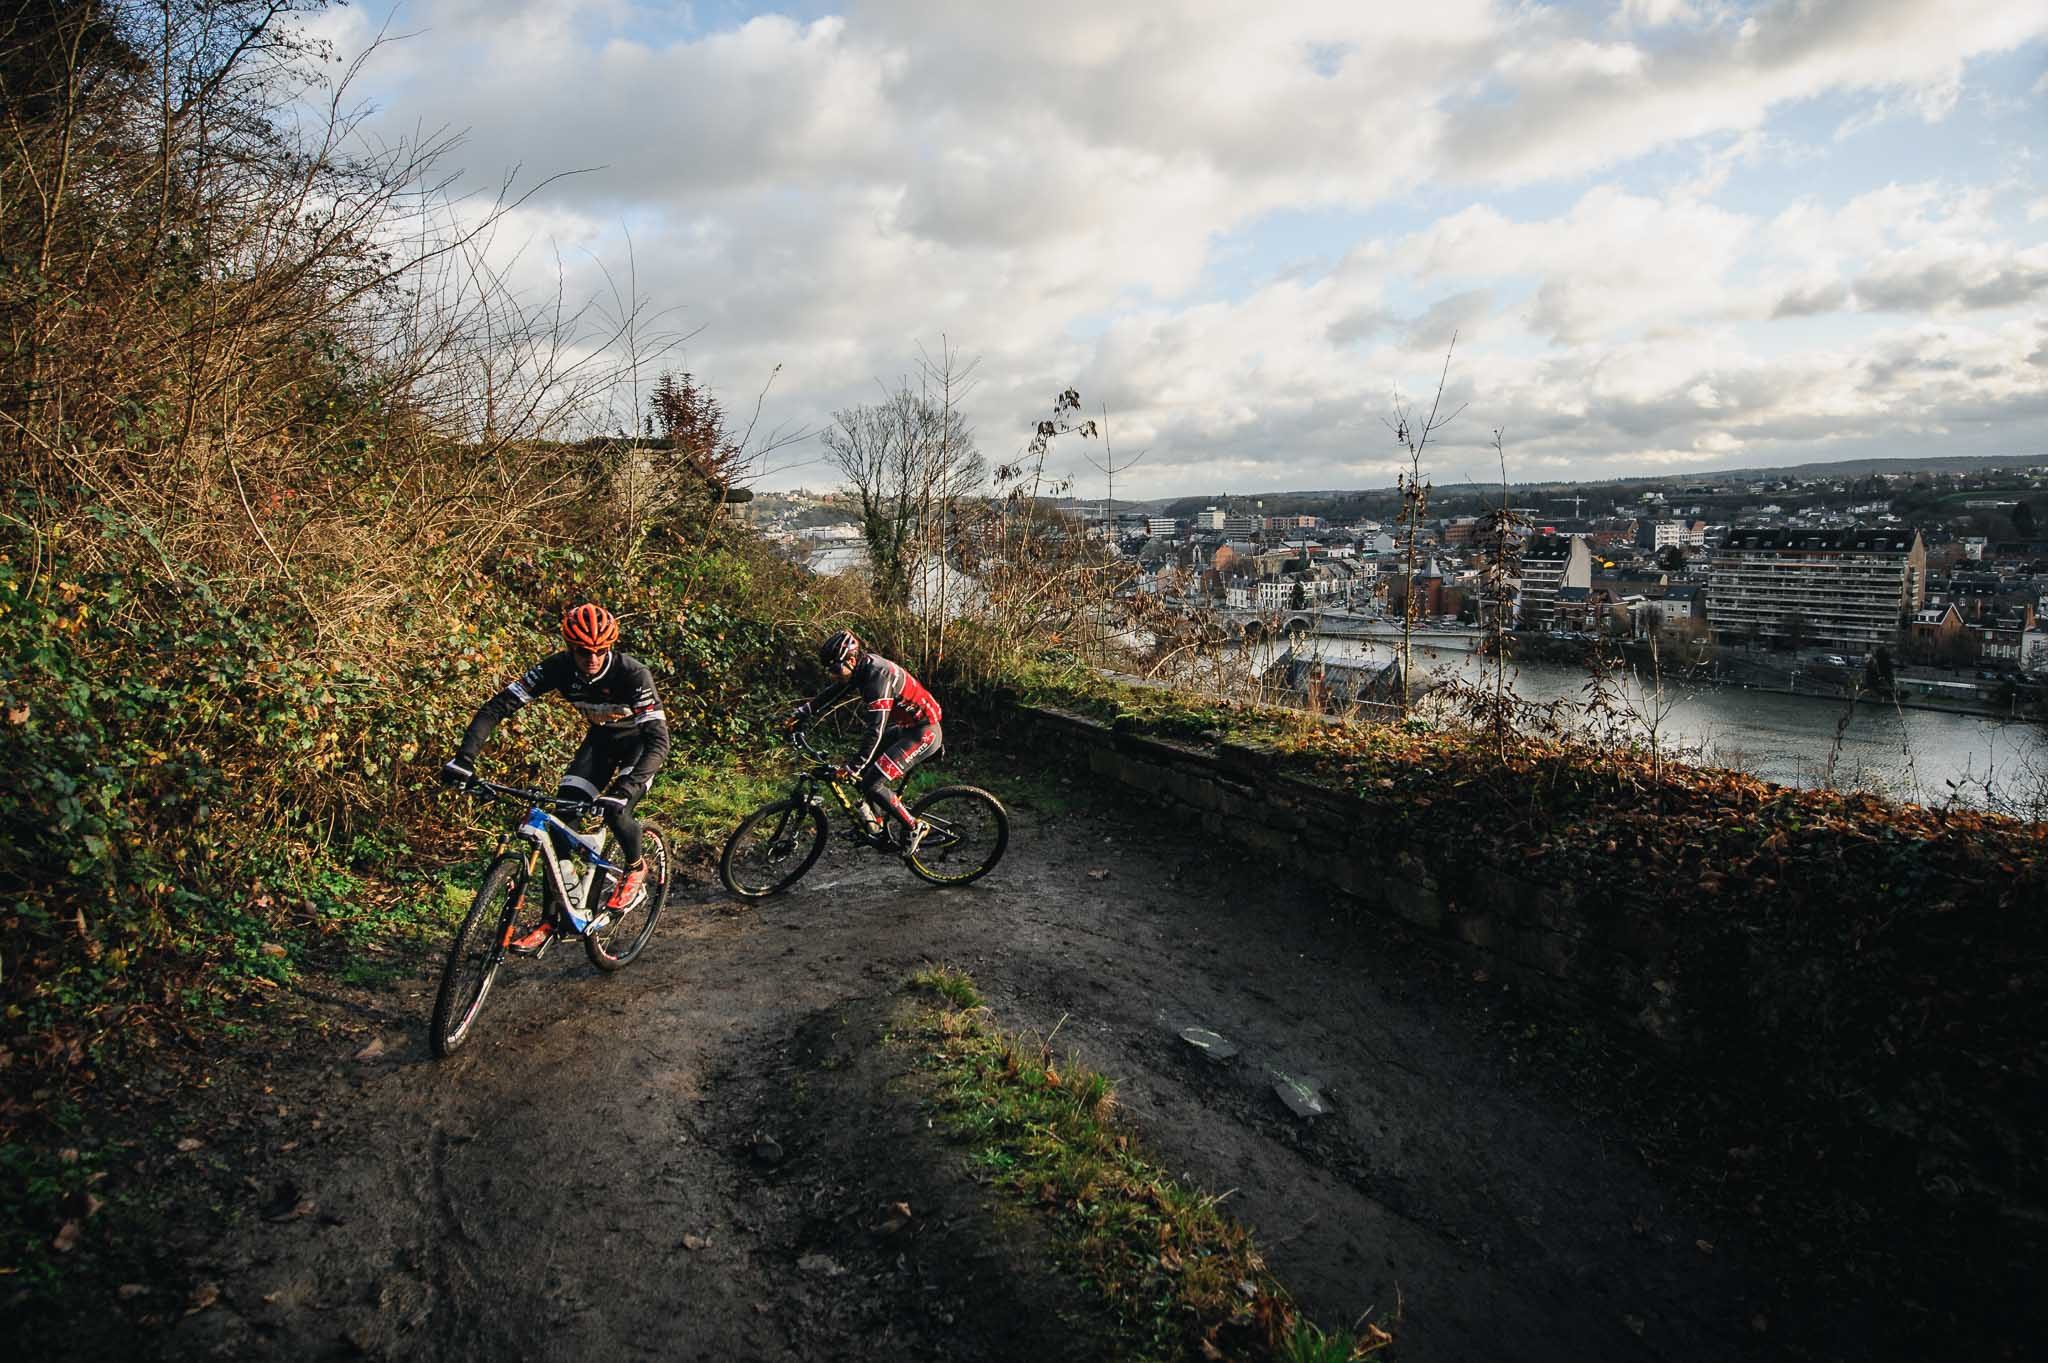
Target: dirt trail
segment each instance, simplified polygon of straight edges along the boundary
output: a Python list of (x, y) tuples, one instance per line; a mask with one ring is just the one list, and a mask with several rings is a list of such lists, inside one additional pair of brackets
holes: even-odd
[[(572, 951), (506, 972), (468, 1051), (436, 1064), (421, 1038), (433, 963), (385, 992), (380, 1059), (350, 1059), (361, 1040), (278, 1058), (238, 1135), (248, 1211), (225, 1237), (188, 1250), (191, 1281), (218, 1284), (218, 1302), (147, 1338), (166, 1357), (676, 1359), (1089, 1357), (1084, 1322), (1064, 1318), (1080, 1297), (1041, 1265), (1028, 1224), (987, 1214), (976, 1188), (906, 1094), (901, 1054), (877, 1042), (895, 989), (920, 964), (939, 960), (971, 971), (1005, 1027), (1048, 1031), (1118, 1081), (1120, 1102), (1170, 1169), (1231, 1193), (1227, 1206), (1259, 1233), (1276, 1271), (1325, 1324), (1400, 1313), (1398, 1357), (1408, 1360), (1774, 1357), (1752, 1318), (1777, 1309), (1732, 1238), (1675, 1210), (1629, 1145), (1511, 1073), (1488, 1012), (1500, 995), (1375, 925), (1354, 926), (1317, 891), (1098, 807), (1050, 814), (1017, 807), (1007, 861), (981, 886), (933, 891), (890, 863), (837, 846), (793, 895), (739, 910), (703, 885), (684, 886), (647, 955), (619, 977), (601, 977)], [(1306, 1127), (1270, 1091), (1270, 1069), (1323, 1079), (1336, 1112)], [(1243, 1048), (1228, 1068), (1193, 1060), (1176, 1034), (1190, 1024), (1216, 1029)], [(910, 1226), (885, 1224), (895, 1201), (913, 1207)]]

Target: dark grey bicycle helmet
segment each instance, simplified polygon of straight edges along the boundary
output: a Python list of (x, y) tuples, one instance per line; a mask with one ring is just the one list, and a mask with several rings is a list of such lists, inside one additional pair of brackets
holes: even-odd
[(862, 647), (860, 641), (852, 631), (841, 629), (828, 636), (819, 646), (818, 655), (820, 665), (828, 669), (852, 661), (859, 653)]

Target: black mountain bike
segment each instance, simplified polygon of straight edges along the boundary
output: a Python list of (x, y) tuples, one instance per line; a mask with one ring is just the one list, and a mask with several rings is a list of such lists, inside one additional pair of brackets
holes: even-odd
[[(538, 960), (560, 936), (580, 936), (591, 963), (604, 971), (617, 971), (638, 957), (650, 938), (669, 892), (670, 870), (665, 839), (658, 828), (643, 821), (643, 850), (649, 872), (643, 897), (615, 915), (603, 907), (621, 867), (606, 859), (612, 841), (608, 828), (585, 834), (556, 814), (581, 823), (596, 813), (596, 805), (477, 779), (458, 787), (466, 794), (529, 805), (525, 819), (506, 833), (449, 950), (432, 1016), (430, 1039), (434, 1055), (446, 1058), (466, 1041), (521, 926), (545, 921), (557, 929), (532, 956)], [(538, 913), (531, 912), (527, 897), (538, 881)]]
[[(828, 834), (827, 808), (820, 791), (829, 791), (847, 820), (841, 836), (857, 846), (901, 854), (887, 823), (850, 792), (825, 755), (799, 730), (792, 735), (793, 744), (814, 764), (799, 772), (789, 795), (748, 814), (727, 841), (719, 865), (720, 878), (729, 891), (744, 897), (764, 897), (787, 890), (813, 866), (825, 848)], [(911, 813), (931, 826), (918, 852), (902, 859), (917, 876), (937, 885), (965, 885), (988, 873), (999, 861), (1007, 845), (1008, 821), (1003, 805), (990, 793), (974, 786), (946, 785), (927, 792), (910, 805)]]

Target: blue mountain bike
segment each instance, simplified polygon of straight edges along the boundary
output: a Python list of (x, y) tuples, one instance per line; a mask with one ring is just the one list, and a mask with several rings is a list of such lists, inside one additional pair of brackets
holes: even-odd
[(556, 929), (532, 957), (538, 960), (560, 936), (581, 937), (591, 964), (607, 972), (622, 969), (643, 951), (665, 904), (670, 884), (670, 865), (663, 833), (650, 823), (641, 823), (648, 876), (643, 896), (614, 914), (603, 907), (622, 868), (606, 857), (611, 840), (608, 828), (585, 834), (566, 820), (585, 822), (597, 812), (594, 804), (476, 779), (457, 788), (467, 794), (528, 805), (526, 817), (505, 834), (449, 950), (432, 1016), (430, 1042), (436, 1057), (446, 1057), (465, 1043), (515, 938), (539, 921)]

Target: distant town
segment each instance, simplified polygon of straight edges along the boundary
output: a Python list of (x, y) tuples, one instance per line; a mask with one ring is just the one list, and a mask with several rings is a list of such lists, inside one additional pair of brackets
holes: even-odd
[[(1926, 701), (1983, 699), (1999, 686), (2033, 689), (2048, 671), (2048, 461), (2019, 467), (1831, 474), (1823, 470), (1735, 477), (1508, 489), (1514, 545), (1505, 626), (1534, 647), (1657, 641), (1672, 664), (1751, 670), (1764, 682), (1798, 676), (1877, 686)], [(1204, 612), (1251, 633), (1278, 628), (1328, 633), (1399, 631), (1412, 589), (1414, 626), (1450, 634), (1488, 629), (1492, 604), (1483, 586), (1490, 511), (1501, 506), (1502, 492), (1465, 485), (1444, 491), (1410, 527), (1395, 492), (1284, 494), (1145, 504), (1061, 500), (1053, 505), (1072, 533), (1098, 537), (1133, 566), (1127, 591), (1147, 593), (1184, 612)], [(752, 508), (757, 525), (819, 571), (840, 571), (862, 562), (862, 536), (835, 495), (765, 494)]]

